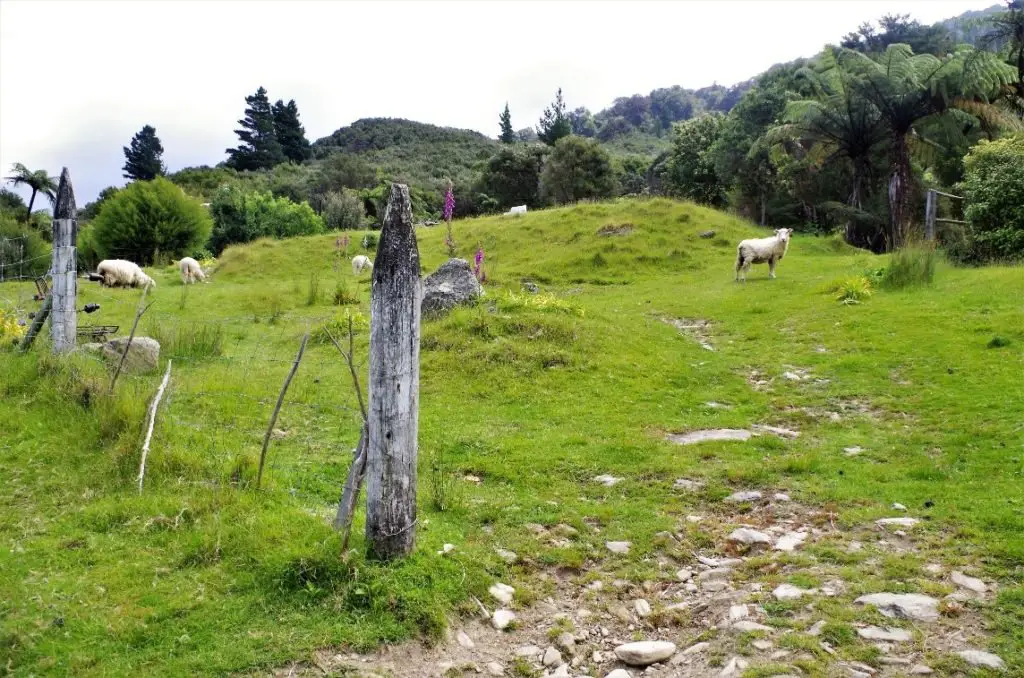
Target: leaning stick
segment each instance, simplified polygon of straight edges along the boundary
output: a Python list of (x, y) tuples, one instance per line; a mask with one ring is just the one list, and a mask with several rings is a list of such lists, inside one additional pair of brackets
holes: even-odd
[(308, 331), (303, 337), (298, 352), (290, 370), (282, 387), (265, 434), (259, 463), (256, 488), (260, 488), (261, 481), (267, 452), (271, 435), (290, 383), (296, 372), (303, 355), (309, 336)]
[(171, 371), (172, 361), (169, 359), (167, 363), (167, 368), (165, 374), (153, 401), (150, 406), (148, 416), (148, 429), (142, 449), (139, 472), (137, 480), (139, 493), (142, 493), (147, 458), (154, 429), (156, 412), (169, 381)]

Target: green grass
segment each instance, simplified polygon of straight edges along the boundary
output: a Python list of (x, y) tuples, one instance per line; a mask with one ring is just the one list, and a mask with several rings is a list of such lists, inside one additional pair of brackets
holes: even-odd
[[(485, 248), (490, 286), (482, 303), (423, 323), (420, 407), (420, 524), (416, 556), (389, 566), (364, 560), (361, 513), (347, 560), (329, 523), (359, 433), (357, 407), (347, 369), (330, 342), (310, 343), (278, 421), (261, 492), (251, 482), (270, 410), (303, 333), (334, 324), (345, 311), (320, 290), (340, 285), (359, 302), (344, 307), (368, 316), (370, 277), (333, 269), (333, 234), (228, 248), (210, 282), (183, 293), (173, 272), (153, 271), (158, 284), (143, 325), (163, 337), (174, 364), (169, 394), (158, 418), (143, 495), (135, 490), (143, 416), (161, 374), (122, 378), (111, 396), (105, 367), (85, 357), (64, 363), (44, 357), (45, 341), (27, 356), (0, 352), (0, 663), (17, 675), (217, 674), (279, 666), (327, 645), (368, 648), (409, 638), (438, 638), (448, 616), (472, 612), (496, 577), (548, 596), (535, 574), (544, 567), (586, 568), (605, 540), (630, 539), (632, 552), (603, 561), (608, 572), (638, 581), (658, 578), (659, 531), (684, 533), (680, 560), (715, 540), (682, 518), (736, 489), (782, 487), (810, 506), (827, 506), (839, 528), (867, 524), (898, 500), (924, 521), (918, 529), (945, 559), (976, 563), (1003, 586), (991, 615), (994, 647), (1015, 670), (1024, 667), (1019, 574), (1024, 565), (1024, 349), (1024, 276), (1019, 268), (956, 269), (937, 261), (931, 285), (877, 291), (866, 304), (845, 305), (820, 292), (828, 281), (858, 277), (887, 260), (819, 238), (796, 236), (774, 282), (757, 266), (745, 286), (733, 283), (734, 243), (760, 232), (746, 222), (700, 207), (659, 199), (597, 204), (454, 223), (464, 259)], [(916, 558), (888, 558), (857, 581), (861, 557), (825, 540), (802, 553), (850, 571), (852, 592), (887, 583), (918, 591)], [(678, 447), (663, 441), (664, 431), (748, 426), (755, 422), (798, 428), (801, 437)], [(81, 282), (79, 304), (99, 302), (102, 310), (82, 322), (130, 326), (140, 292), (103, 289)], [(443, 229), (423, 229), (417, 234), (425, 273), (446, 260)], [(838, 644), (850, 641), (849, 624), (875, 614), (836, 603), (829, 633)], [(570, 524), (581, 531), (565, 546), (549, 547), (524, 526)], [(666, 322), (666, 318), (706, 319), (712, 353)], [(3, 284), (0, 298), (31, 307), (29, 286)], [(702, 495), (681, 494), (670, 488), (680, 476), (706, 481)], [(494, 552), (496, 544), (532, 558), (508, 567)], [(597, 236), (601, 227), (628, 222), (636, 227), (626, 235)], [(625, 478), (612, 489), (589, 481), (602, 472)], [(366, 330), (355, 341), (365, 387)], [(753, 389), (747, 378), (754, 369), (772, 382)], [(524, 279), (542, 286), (537, 297), (519, 292)], [(455, 557), (435, 555), (445, 542), (456, 544)], [(812, 377), (796, 382), (781, 374), (803, 369)], [(778, 608), (779, 623), (796, 624), (789, 609)], [(839, 411), (839, 422), (806, 413)], [(842, 454), (852, 444), (866, 450), (854, 458)], [(988, 348), (993, 335), (1008, 340), (997, 350)], [(431, 463), (443, 474), (431, 482)], [(713, 228), (716, 241), (698, 237)]]

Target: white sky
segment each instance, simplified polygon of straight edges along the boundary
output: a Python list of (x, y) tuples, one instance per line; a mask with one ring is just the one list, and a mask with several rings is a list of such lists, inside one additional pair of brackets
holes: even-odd
[(143, 125), (152, 124), (163, 142), (168, 170), (223, 161), (246, 97), (262, 84), (273, 100), (295, 98), (310, 141), (363, 117), (398, 117), (497, 134), (498, 114), (508, 100), (515, 129), (533, 125), (560, 85), (570, 109), (583, 105), (596, 112), (616, 98), (676, 84), (692, 89), (718, 82), (727, 85), (753, 77), (773, 64), (815, 54), (825, 44), (886, 13), (908, 13), (925, 24), (995, 4), (998, 0), (859, 0), (631, 2), (602, 0), (493, 2), (397, 2), (139, 0), (0, 0), (0, 169), (5, 177), (14, 161), (55, 174), (68, 165), (81, 207), (107, 185), (122, 185), (123, 148)]

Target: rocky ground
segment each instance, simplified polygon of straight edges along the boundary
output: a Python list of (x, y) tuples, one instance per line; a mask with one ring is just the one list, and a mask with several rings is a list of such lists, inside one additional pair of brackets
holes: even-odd
[[(657, 576), (638, 581), (621, 578), (621, 561), (630, 558), (630, 542), (604, 542), (604, 553), (578, 571), (562, 568), (524, 574), (524, 581), (494, 582), (476, 617), (454, 620), (446, 641), (431, 648), (411, 642), (363, 655), (325, 648), (310, 661), (281, 667), (274, 675), (441, 676), (589, 676), (605, 678), (719, 676), (843, 676), (850, 677), (995, 674), (1006, 670), (1002, 659), (988, 652), (982, 611), (996, 588), (962, 566), (945, 564), (940, 555), (950, 552), (948, 537), (938, 534), (896, 503), (892, 517), (841, 529), (828, 509), (805, 506), (774, 490), (752, 490), (733, 494), (696, 515), (683, 516), (675, 532), (658, 534)], [(539, 542), (555, 543), (584, 538), (569, 525), (530, 526)], [(699, 492), (700, 482), (680, 478), (676, 484), (680, 492)], [(552, 594), (534, 601), (516, 588), (548, 590)], [(595, 481), (614, 485), (614, 476), (599, 476)], [(513, 563), (519, 555), (500, 550), (506, 560)], [(691, 548), (696, 536), (703, 548)]]

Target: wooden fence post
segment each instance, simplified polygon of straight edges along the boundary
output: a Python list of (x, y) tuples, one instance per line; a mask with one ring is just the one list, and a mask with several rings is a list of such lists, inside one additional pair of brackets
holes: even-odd
[(412, 552), (415, 542), (417, 487), (417, 458), (420, 322), (422, 291), (419, 255), (412, 219), (411, 203), (407, 185), (392, 184), (373, 270), (369, 359), (369, 397), (367, 459), (367, 509), (366, 534), (371, 556), (384, 559), (406, 556)]
[(54, 207), (52, 227), (53, 243), (51, 271), (52, 283), (51, 295), (53, 299), (50, 322), (50, 333), (54, 353), (64, 353), (75, 349), (77, 326), (76, 291), (77, 285), (76, 254), (77, 226), (77, 214), (74, 195), (68, 170), (65, 166), (61, 174)]
[(926, 241), (931, 242), (935, 240), (935, 230), (937, 202), (937, 196), (935, 190), (929, 189), (926, 196), (925, 234)]

